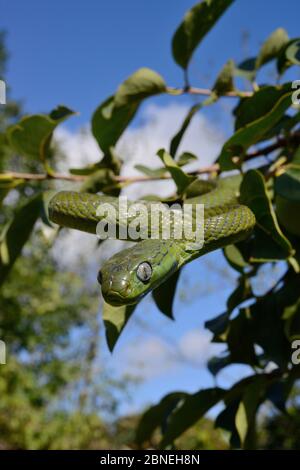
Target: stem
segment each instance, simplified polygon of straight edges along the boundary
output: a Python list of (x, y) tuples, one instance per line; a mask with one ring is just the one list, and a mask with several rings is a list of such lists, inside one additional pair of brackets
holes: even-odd
[[(84, 175), (76, 175), (56, 173), (54, 172), (50, 174), (21, 173), (17, 172), (8, 172), (0, 174), (0, 181), (2, 176), (13, 179), (30, 180), (35, 180), (42, 181), (54, 179), (75, 182), (84, 182), (88, 176)], [(298, 132), (288, 138), (280, 138), (274, 143), (260, 149), (247, 153), (243, 161), (247, 161), (261, 156), (265, 156), (279, 148), (283, 147), (288, 143), (292, 142), (296, 144), (300, 143), (300, 133)], [(114, 181), (121, 183), (133, 183), (173, 179), (170, 175), (152, 177), (146, 176), (116, 176), (114, 176)], [(220, 167), (218, 163), (211, 164), (213, 165), (200, 168), (187, 174), (191, 175), (197, 175), (214, 173), (220, 171)]]
[[(211, 89), (191, 87), (187, 85), (186, 87), (182, 88), (171, 87), (167, 87), (167, 93), (174, 95), (192, 94), (193, 95), (211, 96), (213, 93)], [(222, 96), (229, 97), (251, 97), (254, 93), (250, 91), (231, 91), (226, 93)]]

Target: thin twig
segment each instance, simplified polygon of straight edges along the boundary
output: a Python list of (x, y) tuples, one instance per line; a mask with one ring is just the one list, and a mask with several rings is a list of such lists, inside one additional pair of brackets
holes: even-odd
[[(176, 95), (190, 94), (195, 95), (210, 96), (214, 93), (211, 89), (201, 88), (191, 87), (179, 88), (171, 87), (167, 87), (167, 92), (171, 94)], [(252, 91), (231, 91), (226, 93), (222, 96), (229, 97), (238, 97), (240, 98), (245, 97), (250, 97), (254, 94), (253, 93)]]
[[(84, 182), (88, 176), (86, 175), (77, 175), (56, 173), (50, 174), (20, 173), (18, 172), (8, 172), (0, 174), (0, 180), (1, 182), (1, 177), (24, 180), (35, 180), (42, 181), (52, 179), (69, 181), (74, 182)], [(268, 155), (277, 149), (281, 148), (290, 143), (300, 143), (300, 133), (296, 133), (288, 138), (280, 138), (274, 143), (254, 151), (250, 152), (244, 157), (243, 161), (248, 161), (255, 158)], [(157, 176), (118, 176), (114, 176), (114, 180), (119, 183), (132, 183), (145, 182), (159, 180), (165, 180), (173, 178), (169, 175)], [(218, 162), (209, 166), (203, 167), (188, 173), (190, 175), (198, 175), (218, 172), (220, 169)]]

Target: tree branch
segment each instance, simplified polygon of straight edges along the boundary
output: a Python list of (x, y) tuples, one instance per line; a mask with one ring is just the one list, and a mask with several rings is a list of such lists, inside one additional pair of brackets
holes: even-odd
[[(73, 182), (82, 182), (86, 180), (88, 176), (86, 175), (77, 175), (56, 173), (50, 174), (21, 173), (17, 172), (9, 172), (0, 174), (0, 182), (2, 177), (14, 179), (18, 179), (31, 181), (42, 181), (54, 179), (57, 180), (63, 180)], [(243, 161), (248, 161), (261, 156), (265, 156), (280, 148), (282, 148), (292, 143), (295, 144), (300, 144), (300, 133), (298, 132), (288, 138), (280, 138), (274, 143), (254, 151), (250, 152), (245, 156)], [(171, 175), (157, 176), (119, 176), (115, 175), (114, 180), (118, 183), (133, 183), (172, 179)], [(211, 164), (213, 165), (200, 168), (187, 174), (191, 175), (197, 175), (214, 173), (220, 171), (220, 167), (218, 163)]]
[[(202, 88), (190, 87), (188, 86), (184, 88), (167, 87), (167, 93), (174, 95), (179, 95), (188, 94), (206, 96), (211, 96), (214, 92), (210, 89)], [(232, 91), (228, 92), (221, 96), (230, 97), (237, 97), (241, 98), (246, 97), (251, 97), (254, 93), (251, 91), (240, 91), (236, 90), (238, 91)]]

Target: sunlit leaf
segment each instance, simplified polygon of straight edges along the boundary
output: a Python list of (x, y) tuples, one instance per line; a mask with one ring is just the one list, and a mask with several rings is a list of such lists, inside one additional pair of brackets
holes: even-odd
[[(287, 258), (293, 254), (293, 250), (289, 241), (283, 234), (279, 226), (271, 201), (267, 192), (263, 177), (259, 171), (255, 170), (249, 170), (246, 174), (241, 185), (240, 199), (242, 203), (248, 206), (253, 212), (256, 218), (257, 225), (255, 237), (255, 249), (252, 258), (253, 261), (278, 259)], [(272, 247), (272, 242), (276, 244), (276, 249)]]
[(236, 245), (227, 245), (223, 250), (224, 255), (227, 261), (233, 269), (234, 269), (242, 273), (243, 273), (244, 269), (249, 266), (248, 262), (244, 259), (242, 254), (241, 252)]
[(139, 102), (148, 97), (162, 93), (166, 91), (166, 85), (164, 79), (156, 72), (148, 68), (141, 68), (135, 72), (122, 83), (117, 90), (114, 99), (114, 107), (117, 108), (125, 106), (134, 103)]
[(229, 60), (224, 66), (220, 72), (212, 88), (212, 90), (217, 96), (221, 96), (229, 92), (234, 90), (234, 83), (233, 79), (235, 67), (234, 61), (233, 60)]
[(198, 160), (197, 156), (189, 152), (184, 152), (178, 157), (177, 162), (178, 166), (184, 166), (194, 161), (196, 161)]
[(172, 48), (174, 60), (184, 69), (188, 66), (190, 60), (195, 49), (224, 12), (228, 7), (232, 4), (233, 0), (204, 0), (197, 4), (187, 12), (182, 22), (174, 34), (172, 42)]
[(138, 164), (134, 167), (139, 171), (150, 177), (157, 178), (159, 178), (163, 176), (167, 173), (167, 169), (165, 167), (159, 168), (151, 168), (144, 165)]
[(114, 96), (111, 96), (98, 107), (94, 113), (92, 119), (92, 132), (99, 146), (104, 153), (105, 154), (109, 152), (111, 147), (115, 145), (135, 115), (139, 106), (139, 102), (133, 102), (128, 104), (128, 105), (117, 108), (114, 107)]
[(296, 38), (291, 40), (286, 44), (278, 58), (277, 65), (277, 69), (280, 74), (283, 74), (286, 69), (293, 65), (300, 65), (300, 38)]
[(243, 98), (235, 109), (234, 114), (236, 117), (235, 126), (235, 130), (242, 128), (256, 120), (263, 117), (275, 106), (282, 96), (291, 90), (290, 83), (286, 86), (280, 87), (271, 86), (267, 86), (262, 88), (255, 93), (249, 98)]
[(63, 106), (59, 106), (48, 115), (44, 114), (32, 115), (23, 117), (19, 122), (9, 127), (7, 131), (7, 135), (10, 146), (18, 153), (27, 157), (38, 159), (45, 161), (49, 156), (49, 150), (53, 132), (57, 126), (70, 116), (76, 114), (71, 110)]
[[(243, 160), (243, 158), (248, 148), (257, 142), (279, 121), (291, 104), (291, 88), (287, 85), (282, 88), (283, 92), (280, 97), (276, 102), (276, 104), (263, 115), (260, 117), (248, 123), (237, 131), (224, 145), (218, 159), (221, 169), (225, 171), (236, 169)], [(238, 162), (234, 161), (234, 157), (238, 158)]]
[(276, 58), (285, 45), (288, 43), (289, 39), (288, 35), (285, 29), (281, 28), (278, 28), (271, 34), (263, 44), (257, 57), (256, 62), (256, 69)]
[(196, 179), (196, 177), (188, 175), (179, 167), (173, 159), (170, 154), (168, 154), (163, 148), (157, 152), (157, 154), (163, 162), (166, 168), (170, 173), (177, 187), (178, 194), (182, 194), (187, 187), (188, 187), (190, 183)]

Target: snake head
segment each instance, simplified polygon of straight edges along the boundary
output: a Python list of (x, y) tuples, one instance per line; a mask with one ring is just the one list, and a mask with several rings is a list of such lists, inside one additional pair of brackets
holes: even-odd
[(146, 295), (150, 291), (166, 280), (170, 275), (179, 268), (178, 257), (174, 248), (174, 241), (166, 240), (154, 240), (148, 239), (140, 242), (133, 246), (118, 253), (105, 262), (98, 274), (98, 281), (101, 285), (103, 297), (106, 302), (112, 305), (117, 306), (132, 304), (136, 303)]

